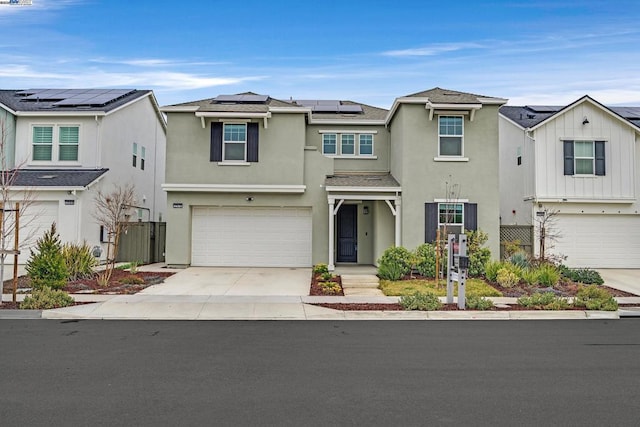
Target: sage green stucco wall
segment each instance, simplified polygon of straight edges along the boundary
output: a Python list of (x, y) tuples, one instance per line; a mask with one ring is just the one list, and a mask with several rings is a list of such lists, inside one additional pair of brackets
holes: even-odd
[[(299, 194), (237, 193), (175, 192), (168, 192), (166, 263), (170, 265), (189, 265), (191, 261), (191, 240), (192, 236), (191, 223), (192, 207), (197, 206), (269, 207), (289, 206), (296, 207), (312, 207), (312, 260), (314, 264), (319, 262), (328, 263), (328, 203), (325, 189), (322, 186), (325, 176), (332, 173), (333, 167), (333, 160), (325, 157), (315, 150), (305, 150), (300, 146), (299, 151), (304, 160), (300, 161), (304, 174), (305, 193)], [(183, 208), (173, 208), (173, 203), (182, 203)], [(247, 196), (253, 197), (253, 201), (247, 202)], [(250, 171), (252, 166), (248, 166), (245, 170)]]
[(392, 151), (402, 153), (397, 161), (392, 162), (392, 174), (401, 181), (402, 191), (402, 245), (412, 249), (424, 242), (424, 204), (439, 199), (452, 199), (446, 193), (447, 182), (458, 185), (457, 198), (478, 204), (478, 227), (489, 234), (488, 245), (494, 257), (499, 255), (499, 189), (498, 106), (485, 106), (475, 113), (474, 121), (470, 122), (468, 114), (464, 120), (464, 154), (469, 160), (464, 162), (434, 161), (438, 154), (438, 124), (437, 115), (429, 121), (429, 111), (422, 105), (402, 104), (391, 126), (392, 138)]
[(374, 203), (373, 220), (373, 236), (374, 240), (373, 245), (373, 252), (372, 263), (376, 265), (376, 262), (387, 248), (394, 245), (395, 225), (395, 220), (389, 208), (384, 201), (375, 201)]
[(266, 130), (262, 119), (254, 119), (259, 125), (259, 162), (246, 165), (222, 166), (215, 162), (210, 162), (210, 151), (211, 119), (205, 120), (206, 127), (202, 129), (201, 120), (192, 113), (168, 113), (167, 155), (166, 182), (170, 184), (255, 184), (278, 185), (303, 185), (305, 133), (305, 119), (303, 114), (274, 114), (268, 120)]
[[(306, 135), (306, 145), (316, 147), (319, 152), (322, 153), (322, 134), (318, 131), (323, 130), (336, 131), (336, 133), (347, 133), (341, 131), (347, 131), (356, 134), (362, 131), (377, 131), (373, 136), (374, 144), (374, 153), (373, 157), (360, 156), (359, 158), (340, 158), (340, 156), (335, 157), (335, 172), (367, 172), (372, 171), (381, 172), (385, 172), (389, 171), (390, 137), (390, 131), (384, 126), (342, 125), (319, 125), (316, 124), (307, 126)], [(356, 137), (356, 153), (357, 151), (357, 135)], [(340, 142), (338, 139), (338, 146)]]

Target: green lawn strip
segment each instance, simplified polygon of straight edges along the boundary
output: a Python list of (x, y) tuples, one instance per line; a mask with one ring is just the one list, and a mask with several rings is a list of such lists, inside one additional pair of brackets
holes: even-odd
[[(426, 280), (421, 280), (415, 279), (413, 280), (406, 280), (396, 281), (380, 280), (379, 287), (386, 296), (397, 296), (412, 295), (416, 292), (432, 292), (439, 296), (446, 296), (447, 292), (446, 287), (446, 280), (441, 280), (437, 288), (434, 279)], [(481, 279), (471, 278), (466, 281), (466, 295), (474, 295), (487, 297), (491, 296), (498, 297), (503, 296), (500, 292)], [(454, 288), (454, 295), (457, 295), (457, 284)]]

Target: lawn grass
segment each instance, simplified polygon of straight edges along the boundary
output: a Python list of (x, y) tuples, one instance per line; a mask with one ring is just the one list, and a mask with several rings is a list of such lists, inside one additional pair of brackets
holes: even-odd
[[(446, 280), (440, 280), (440, 284), (437, 288), (435, 284), (435, 279), (422, 280), (416, 279), (412, 280), (407, 280), (395, 281), (381, 280), (379, 287), (386, 296), (398, 296), (411, 295), (417, 292), (432, 292), (439, 296), (446, 296), (447, 292), (446, 285)], [(500, 292), (481, 279), (472, 278), (466, 280), (466, 295), (472, 295), (488, 297), (492, 296), (497, 297), (503, 296)], [(454, 284), (454, 295), (457, 295), (457, 284)]]

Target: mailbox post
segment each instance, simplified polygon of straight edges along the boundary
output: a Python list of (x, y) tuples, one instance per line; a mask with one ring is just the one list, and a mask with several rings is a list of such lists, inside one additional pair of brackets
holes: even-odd
[(454, 287), (453, 282), (458, 282), (458, 308), (464, 310), (466, 306), (466, 292), (465, 288), (469, 265), (469, 259), (467, 255), (467, 236), (463, 234), (458, 235), (458, 253), (455, 252), (455, 234), (448, 234), (448, 259), (447, 282), (447, 303), (453, 303), (453, 295)]

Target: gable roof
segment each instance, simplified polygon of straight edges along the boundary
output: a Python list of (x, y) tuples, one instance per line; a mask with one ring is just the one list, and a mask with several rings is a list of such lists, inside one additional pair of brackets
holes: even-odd
[[(160, 109), (167, 112), (176, 111), (211, 112), (234, 112), (267, 113), (273, 108), (300, 108), (300, 112), (305, 112), (305, 108), (292, 102), (288, 102), (272, 98), (267, 95), (260, 95), (253, 92), (245, 92), (233, 95), (220, 95), (213, 98), (209, 98), (165, 106)], [(245, 95), (246, 101), (240, 98)], [(261, 99), (252, 97), (262, 97)], [(238, 96), (237, 100), (233, 99)]]
[(523, 106), (502, 106), (499, 111), (501, 115), (510, 120), (524, 129), (533, 130), (580, 104), (587, 102), (606, 112), (614, 117), (631, 125), (640, 131), (640, 107), (607, 107), (589, 96), (586, 95), (571, 103), (565, 106), (541, 106), (537, 105)]
[(424, 104), (427, 109), (431, 109), (431, 115), (435, 109), (467, 109), (471, 111), (472, 117), (475, 110), (481, 109), (483, 105), (500, 105), (504, 104), (508, 101), (503, 98), (492, 97), (457, 91), (436, 87), (428, 90), (408, 95), (395, 99), (391, 109), (388, 114), (385, 122), (389, 124), (401, 104)]
[(104, 175), (109, 169), (104, 168), (100, 169), (21, 169), (15, 170), (16, 174), (12, 187), (66, 187), (83, 188), (88, 186)]
[[(83, 103), (74, 104), (72, 96), (78, 96), (76, 91), (80, 91), (85, 89), (69, 89), (65, 91), (70, 93), (64, 96), (65, 89), (56, 90), (63, 94), (57, 95), (51, 99), (42, 99), (30, 94), (33, 93), (48, 91), (56, 91), (53, 89), (30, 89), (28, 90), (0, 90), (0, 103), (18, 113), (23, 112), (84, 112), (88, 111), (93, 112), (102, 112), (106, 113), (124, 105), (132, 101), (151, 94), (152, 90), (146, 90), (124, 89), (114, 93), (111, 100), (108, 94), (102, 98), (95, 96), (96, 102), (88, 101), (83, 101)], [(84, 91), (89, 91), (92, 89), (87, 89)], [(109, 91), (107, 88), (103, 91)]]

